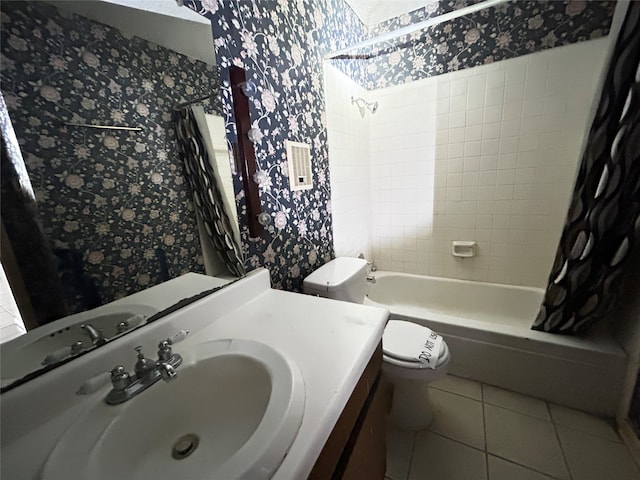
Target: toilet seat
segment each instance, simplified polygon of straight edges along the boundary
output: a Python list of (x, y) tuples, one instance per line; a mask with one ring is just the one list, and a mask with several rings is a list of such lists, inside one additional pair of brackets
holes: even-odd
[[(400, 367), (408, 369), (424, 369), (433, 370), (425, 364), (421, 362), (417, 361), (409, 361), (401, 360), (387, 355), (383, 353), (383, 359), (386, 363)], [(444, 341), (441, 350), (441, 354), (438, 358), (438, 361), (436, 365), (436, 370), (441, 368), (443, 365), (447, 364), (450, 358), (450, 353), (448, 347)]]
[[(415, 352), (411, 350), (410, 346), (415, 344), (415, 338), (428, 338), (429, 333), (429, 329), (425, 327), (412, 322), (401, 320), (390, 320), (388, 323), (383, 335), (383, 356), (385, 361), (394, 365), (414, 369), (422, 369), (430, 367), (414, 358)], [(448, 347), (444, 341), (442, 341), (438, 355), (438, 359), (436, 365), (437, 368), (448, 362), (450, 356)]]

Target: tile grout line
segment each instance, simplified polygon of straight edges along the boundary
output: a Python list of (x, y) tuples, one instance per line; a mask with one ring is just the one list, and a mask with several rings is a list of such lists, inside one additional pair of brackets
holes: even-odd
[(448, 390), (443, 389), (436, 386), (430, 385), (429, 384), (428, 388), (432, 388), (438, 390), (438, 391), (447, 393), (458, 396), (464, 398), (476, 401), (477, 402), (482, 402), (482, 392), (481, 395), (481, 399), (479, 399), (462, 394)]
[[(616, 429), (612, 429), (614, 433), (619, 440), (615, 441), (605, 437), (605, 436), (581, 429), (571, 425), (568, 425), (556, 422), (551, 414), (550, 408), (550, 404), (548, 402), (544, 402), (547, 403), (551, 421), (555, 427), (561, 427), (575, 432), (579, 432), (580, 434), (606, 441), (615, 444), (624, 444), (619, 434)], [(585, 413), (584, 411), (580, 413)]]
[(552, 424), (556, 439), (559, 445), (565, 467), (569, 475), (569, 480), (573, 480), (573, 476), (567, 460), (563, 445), (560, 439), (558, 430), (555, 422), (552, 415), (550, 407), (549, 402), (545, 402), (549, 415), (551, 419), (551, 424)]
[[(625, 443), (621, 440), (615, 441), (598, 434), (592, 433), (592, 432), (577, 428), (573, 426), (566, 425), (554, 422), (551, 422), (557, 427), (561, 427), (591, 438), (593, 438), (607, 442), (616, 445), (622, 445)], [(613, 431), (618, 435), (617, 432)]]
[(486, 401), (482, 403), (486, 403), (488, 405), (515, 413), (534, 419), (535, 419), (549, 423), (554, 423), (552, 420), (532, 415), (528, 413), (523, 412), (520, 410), (516, 410), (512, 408), (503, 406), (504, 405), (500, 405), (490, 402)]
[(538, 470), (527, 465), (521, 464), (514, 460), (504, 456), (495, 453), (491, 453), (491, 455), (504, 461), (511, 464), (516, 465), (524, 469), (538, 474), (548, 478), (552, 480), (564, 480), (554, 476), (540, 470)]
[(487, 443), (487, 418), (484, 413), (484, 389), (481, 387), (483, 401), (482, 402), (482, 430), (484, 433), (484, 467), (487, 474), (487, 479), (491, 480), (491, 477), (489, 475), (489, 446)]
[(485, 453), (487, 451), (484, 449), (482, 449), (465, 442), (452, 438), (441, 433), (430, 430), (424, 430), (420, 432), (427, 432), (431, 434), (435, 435), (439, 437), (453, 442), (458, 444), (475, 450), (481, 452)]
[[(536, 399), (544, 402), (544, 409), (547, 414), (547, 418), (542, 418), (512, 407), (505, 406), (496, 404), (486, 399), (484, 382), (476, 382), (480, 387), (480, 400), (474, 397), (437, 386), (429, 386), (432, 388), (443, 393), (453, 395), (463, 399), (478, 401), (482, 404), (482, 412), (484, 443), (484, 449), (482, 449), (443, 434), (429, 430), (428, 431), (439, 437), (449, 440), (457, 444), (465, 446), (484, 453), (485, 457), (485, 466), (487, 479), (491, 479), (489, 470), (488, 457), (489, 454), (487, 436), (487, 405), (527, 417), (536, 420), (552, 424), (553, 431), (561, 453), (563, 462), (568, 476), (566, 480), (574, 480), (574, 475), (570, 467), (565, 449), (559, 434), (559, 428), (562, 427), (572, 431), (578, 432), (584, 435), (602, 440), (608, 443), (625, 445), (619, 439), (619, 434), (617, 435), (618, 441), (615, 441), (602, 435), (571, 426), (558, 423), (552, 414), (551, 407), (551, 403), (542, 399)], [(529, 466), (521, 464), (511, 459), (494, 454), (492, 454), (506, 462), (516, 465), (522, 468), (542, 475), (546, 478), (557, 480), (563, 480), (564, 477), (556, 477), (544, 472), (535, 469)], [(414, 435), (413, 446), (411, 454), (409, 473), (411, 473), (411, 468), (415, 454), (417, 435)]]
[[(544, 472), (535, 469), (529, 466), (521, 464), (513, 460), (506, 457), (503, 457), (497, 454), (491, 453), (494, 456), (508, 462), (519, 466), (524, 469), (538, 473), (548, 477), (548, 478), (556, 480), (556, 478)], [(486, 415), (485, 417), (484, 383), (482, 383), (482, 389), (483, 419), (485, 435), (485, 440), (487, 464), (487, 475), (489, 480), (491, 480), (489, 476), (488, 459), (489, 452), (488, 449), (488, 445), (486, 435)], [(506, 410), (525, 415), (531, 418), (534, 418), (539, 420), (543, 420), (539, 418), (524, 414), (521, 412), (513, 410), (490, 403), (486, 404), (499, 408), (503, 408)], [(552, 418), (548, 403), (549, 402), (543, 401), (550, 419)], [(570, 475), (570, 480), (571, 480), (571, 475), (565, 458), (564, 457), (564, 452), (562, 452), (563, 456), (563, 461)], [(555, 424), (550, 420), (544, 420), (553, 424), (554, 432), (559, 443), (560, 443), (559, 438), (557, 438), (557, 433), (555, 429)]]
[[(485, 455), (487, 467), (487, 476), (488, 474), (488, 456), (489, 454), (485, 439), (485, 448), (484, 450), (477, 447), (453, 438), (447, 436), (443, 434), (429, 430), (424, 430), (420, 432), (426, 432), (455, 443), (472, 449), (484, 453)], [(517, 462), (512, 459), (493, 453), (490, 454), (505, 461), (519, 466), (525, 469), (542, 475), (554, 480), (563, 480), (563, 479), (550, 475), (547, 473)], [(486, 430), (486, 423), (485, 425), (485, 432)], [(413, 452), (412, 453), (412, 459), (413, 457)]]
[(412, 466), (415, 453), (416, 446), (417, 440), (417, 432), (413, 432), (413, 438), (412, 443), (411, 454), (409, 460), (409, 467), (407, 470), (407, 474), (405, 478), (405, 480), (409, 480), (411, 473)]
[(482, 413), (483, 426), (484, 440), (485, 467), (486, 471), (486, 479), (491, 480), (490, 477), (488, 461), (488, 453), (487, 430), (487, 425), (485, 412), (484, 391), (484, 384), (481, 383)]
[(545, 404), (545, 409), (548, 414), (548, 418), (541, 418), (526, 412), (509, 407), (504, 406), (484, 399), (484, 387), (482, 391), (483, 393), (483, 401), (490, 405), (501, 408), (524, 415), (533, 418), (535, 418), (549, 422), (552, 422), (552, 418), (547, 401), (541, 398), (532, 396), (509, 390), (504, 389), (483, 383), (482, 386), (486, 385), (492, 388), (496, 389), (501, 390), (508, 393), (524, 397), (542, 402)]

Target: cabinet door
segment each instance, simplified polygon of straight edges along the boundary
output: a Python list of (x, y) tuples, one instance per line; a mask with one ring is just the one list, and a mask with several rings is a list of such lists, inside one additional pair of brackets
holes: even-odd
[(383, 378), (379, 378), (374, 387), (364, 408), (354, 431), (353, 444), (346, 446), (352, 448), (344, 466), (343, 474), (339, 477), (343, 480), (360, 480), (364, 479), (375, 480), (383, 480), (386, 472), (386, 430), (385, 426), (386, 400)]
[[(339, 480), (343, 477), (349, 463), (351, 454), (356, 446), (356, 441), (374, 402), (374, 395), (384, 397), (376, 401), (382, 401), (381, 426), (382, 451), (381, 460), (385, 461), (384, 445), (385, 439), (384, 429), (385, 405), (384, 388), (380, 388), (381, 369), (383, 360), (381, 342), (368, 363), (323, 448), (307, 480)], [(385, 471), (383, 466), (382, 475), (378, 476), (354, 476), (359, 480), (383, 480)], [(379, 431), (378, 423), (373, 422), (376, 426), (375, 433)]]

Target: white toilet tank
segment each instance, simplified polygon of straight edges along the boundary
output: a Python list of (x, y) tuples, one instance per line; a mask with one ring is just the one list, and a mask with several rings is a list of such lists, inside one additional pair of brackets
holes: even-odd
[(316, 295), (323, 297), (357, 303), (363, 303), (365, 295), (366, 287), (367, 262), (363, 259), (347, 257), (338, 257), (322, 266), (303, 280), (303, 292), (307, 294)]

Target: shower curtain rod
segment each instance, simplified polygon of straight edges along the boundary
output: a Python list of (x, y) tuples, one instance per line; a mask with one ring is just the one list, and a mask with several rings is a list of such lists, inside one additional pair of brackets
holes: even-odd
[(443, 14), (409, 26), (398, 29), (370, 39), (338, 51), (330, 53), (325, 55), (325, 59), (333, 59), (340, 56), (345, 55), (352, 51), (403, 36), (447, 21), (507, 2), (510, 0), (487, 0), (482, 2)]
[(84, 123), (64, 122), (64, 125), (67, 126), (81, 127), (99, 129), (117, 130), (126, 131), (141, 131), (144, 129), (140, 127), (119, 126), (109, 125), (83, 124)]

